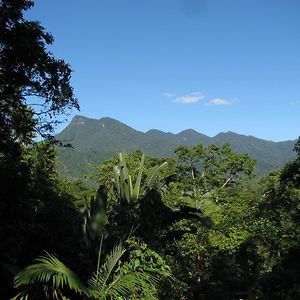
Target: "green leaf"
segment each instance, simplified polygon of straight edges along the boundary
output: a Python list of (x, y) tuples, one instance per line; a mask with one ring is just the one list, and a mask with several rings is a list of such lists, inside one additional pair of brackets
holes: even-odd
[(158, 173), (160, 171), (168, 165), (168, 162), (165, 162), (160, 165), (155, 166), (151, 171), (147, 177), (143, 186), (141, 190), (141, 194), (145, 192), (147, 188), (151, 188)]
[(142, 156), (140, 165), (139, 170), (136, 181), (133, 191), (132, 196), (134, 202), (138, 200), (141, 185), (141, 181), (142, 175), (144, 164), (144, 153)]
[[(85, 285), (84, 285), (73, 271), (68, 268), (59, 260), (53, 255), (47, 253), (47, 256), (41, 256), (35, 260), (34, 264), (30, 265), (16, 275), (14, 279), (14, 287), (19, 288), (24, 286), (29, 287), (36, 284), (40, 284), (51, 287), (54, 293), (66, 287), (67, 288), (77, 293), (82, 294), (88, 294), (88, 291)], [(24, 299), (26, 299), (27, 291), (22, 293)]]

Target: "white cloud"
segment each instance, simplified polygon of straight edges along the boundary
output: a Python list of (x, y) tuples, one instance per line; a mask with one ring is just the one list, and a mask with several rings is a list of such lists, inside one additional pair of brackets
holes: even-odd
[(236, 100), (228, 100), (219, 98), (215, 98), (211, 100), (206, 104), (209, 105), (219, 106), (224, 105), (231, 105), (237, 102)]
[(170, 98), (175, 96), (173, 93), (169, 92), (165, 92), (164, 91), (163, 96)]
[(182, 103), (187, 104), (196, 103), (204, 99), (206, 97), (200, 92), (196, 92), (183, 96), (179, 97), (174, 100), (174, 102), (178, 103)]

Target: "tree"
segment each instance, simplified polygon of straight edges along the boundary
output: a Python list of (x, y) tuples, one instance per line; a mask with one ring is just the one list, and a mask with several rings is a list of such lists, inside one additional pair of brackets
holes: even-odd
[(179, 160), (179, 174), (181, 174), (181, 180), (186, 182), (188, 185), (194, 192), (200, 191), (203, 193), (207, 192), (215, 188), (223, 188), (239, 180), (242, 175), (251, 175), (255, 166), (255, 162), (248, 154), (242, 153), (234, 153), (231, 149), (230, 145), (226, 143), (222, 146), (211, 145), (206, 147), (201, 144), (190, 147), (184, 146), (179, 146), (175, 151), (176, 154)]
[(300, 139), (299, 137), (294, 147), (294, 151), (296, 152), (296, 159), (292, 161), (287, 163), (282, 172), (281, 177), (281, 183), (284, 185), (291, 185), (295, 187), (300, 187)]
[[(78, 103), (74, 96), (70, 83), (71, 67), (61, 59), (56, 59), (46, 48), (53, 43), (53, 38), (37, 21), (29, 21), (24, 18), (23, 12), (33, 7), (33, 2), (28, 0), (0, 0), (0, 180), (1, 184), (0, 195), (0, 229), (1, 235), (6, 237), (1, 244), (0, 249), (1, 262), (0, 267), (0, 275), (4, 283), (0, 289), (1, 299), (9, 297), (10, 282), (11, 276), (1, 265), (8, 264), (15, 268), (26, 264), (41, 246), (38, 242), (47, 243), (45, 232), (53, 234), (59, 222), (53, 222), (55, 226), (51, 226), (51, 211), (53, 216), (62, 220), (63, 211), (75, 211), (71, 208), (70, 198), (64, 196), (58, 190), (55, 166), (55, 151), (48, 143), (35, 144), (33, 138), (38, 135), (53, 141), (51, 135), (60, 115), (66, 113), (73, 107), (79, 109)], [(43, 214), (47, 214), (47, 218), (42, 219)], [(73, 235), (69, 232), (68, 237)]]
[[(70, 84), (71, 70), (70, 66), (61, 59), (57, 59), (45, 48), (53, 43), (53, 37), (37, 22), (25, 20), (22, 13), (34, 5), (32, 1), (26, 0), (15, 1), (11, 0), (0, 0), (0, 7), (0, 138), (0, 180), (5, 188), (0, 191), (0, 198), (1, 202), (12, 197), (14, 202), (25, 198), (26, 193), (25, 189), (31, 184), (32, 164), (26, 158), (27, 152), (31, 150), (26, 146), (33, 146), (33, 137), (39, 134), (45, 138), (51, 139), (51, 133), (58, 122), (57, 117), (74, 107), (79, 109), (78, 103), (73, 94), (73, 90)], [(8, 189), (14, 184), (14, 190)]]
[(296, 152), (297, 156), (297, 160), (300, 160), (300, 136), (294, 146), (294, 151)]
[(79, 109), (78, 103), (73, 94), (73, 90), (70, 84), (71, 70), (70, 66), (61, 59), (57, 59), (45, 48), (52, 44), (54, 40), (52, 35), (46, 32), (38, 22), (25, 20), (22, 12), (30, 9), (35, 4), (31, 1), (27, 0), (16, 1), (12, 0), (0, 0), (0, 99), (1, 103), (0, 110), (0, 146), (1, 156), (15, 153), (16, 147), (21, 144), (29, 144), (36, 133), (48, 138), (58, 122), (56, 117), (74, 107)]

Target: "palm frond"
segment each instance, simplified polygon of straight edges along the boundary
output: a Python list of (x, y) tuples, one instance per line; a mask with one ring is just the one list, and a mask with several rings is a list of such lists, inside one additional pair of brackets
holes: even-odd
[(115, 298), (122, 296), (124, 297), (132, 295), (134, 292), (141, 288), (145, 288), (147, 285), (147, 279), (148, 279), (146, 275), (140, 272), (134, 272), (136, 273), (131, 273), (117, 276), (109, 285), (106, 290), (106, 291), (105, 295), (114, 299)]
[(122, 244), (117, 244), (108, 256), (104, 264), (100, 267), (99, 271), (94, 273), (92, 277), (89, 281), (89, 287), (92, 291), (97, 293), (99, 295), (103, 295), (105, 294), (105, 290), (108, 286), (108, 282), (111, 276), (113, 271), (117, 265), (123, 255), (126, 251)]
[(132, 195), (132, 198), (134, 202), (139, 198), (139, 194), (141, 185), (142, 174), (144, 166), (144, 163), (145, 157), (143, 153), (142, 156), (140, 164), (139, 170), (135, 184)]
[(144, 183), (144, 184), (141, 189), (141, 194), (143, 194), (147, 189), (151, 188), (154, 182), (159, 171), (166, 167), (168, 164), (168, 162), (166, 161), (160, 165), (155, 166), (151, 171), (147, 177)]
[(67, 267), (59, 260), (53, 255), (47, 253), (47, 256), (41, 256), (34, 261), (36, 262), (27, 267), (22, 271), (17, 274), (14, 279), (14, 287), (19, 288), (24, 286), (28, 287), (35, 284), (43, 284), (51, 286), (55, 290), (62, 289), (65, 287), (76, 292), (80, 294), (87, 293), (87, 289), (74, 272)]
[(120, 297), (128, 297), (136, 293), (143, 292), (149, 295), (157, 289), (153, 288), (158, 284), (159, 280), (159, 276), (156, 274), (152, 274), (148, 272), (138, 272), (137, 271), (130, 273), (117, 275), (113, 280), (104, 285), (100, 287), (99, 285), (100, 281), (96, 274), (94, 276), (89, 283), (93, 282), (92, 295), (98, 299), (117, 299)]
[(29, 297), (28, 293), (22, 292), (18, 294), (14, 297), (9, 300), (28, 300), (29, 298)]

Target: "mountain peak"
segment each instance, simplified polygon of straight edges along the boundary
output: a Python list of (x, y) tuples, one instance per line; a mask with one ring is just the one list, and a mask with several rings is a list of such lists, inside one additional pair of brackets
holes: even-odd
[(110, 117), (103, 117), (97, 120), (98, 119), (88, 118), (86, 117), (81, 115), (77, 115), (75, 116), (74, 116), (69, 125), (78, 125), (95, 126), (95, 128), (99, 127), (99, 126), (104, 128), (105, 127), (109, 127), (113, 128), (120, 127), (130, 127), (125, 124), (117, 120)]
[(243, 136), (240, 134), (238, 134), (234, 132), (230, 131), (225, 131), (227, 132), (221, 132), (214, 136), (214, 138), (216, 138), (226, 136)]
[(162, 131), (157, 129), (151, 129), (146, 132), (144, 133), (149, 134), (155, 135), (160, 134), (164, 134), (166, 133)]
[(222, 132), (213, 137), (215, 139), (220, 141), (221, 140), (228, 140), (229, 144), (234, 138), (234, 140), (237, 139), (250, 141), (255, 142), (271, 143), (275, 143), (277, 142), (262, 139), (254, 136), (250, 135), (239, 134), (231, 131), (226, 131), (228, 132)]
[(70, 123), (70, 125), (82, 125), (87, 124), (85, 123), (89, 121), (93, 119), (90, 119), (84, 116), (79, 115), (75, 115), (77, 116), (74, 116)]
[(177, 134), (182, 135), (192, 135), (190, 134), (194, 135), (198, 135), (201, 134), (193, 129), (188, 129), (184, 130)]
[(110, 117), (103, 117), (97, 120), (100, 122), (102, 121), (115, 122), (122, 123), (117, 120)]

